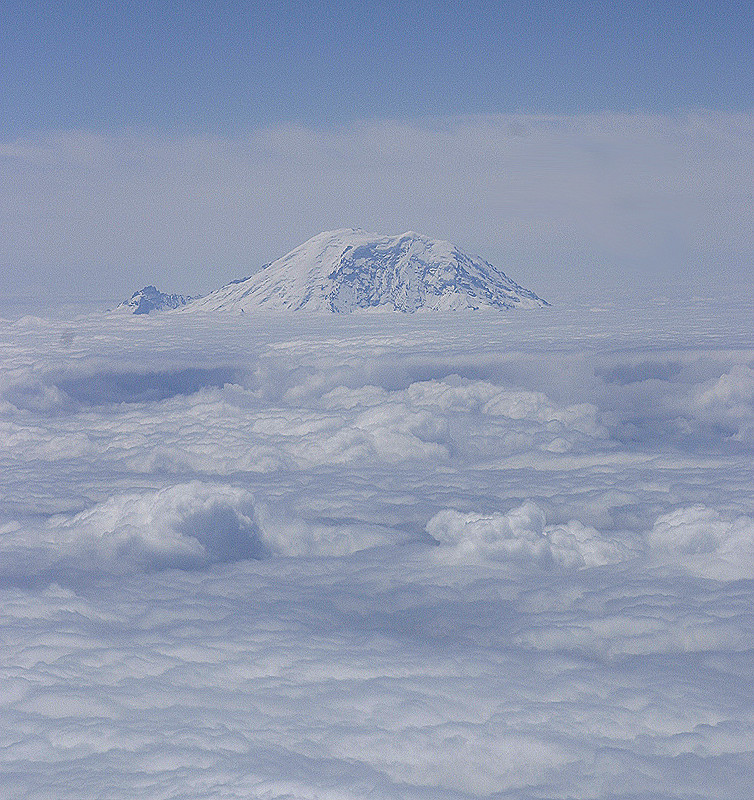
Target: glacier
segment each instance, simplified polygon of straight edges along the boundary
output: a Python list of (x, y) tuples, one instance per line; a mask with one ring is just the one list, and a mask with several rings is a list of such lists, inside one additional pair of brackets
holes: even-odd
[(234, 281), (191, 303), (187, 308), (194, 311), (225, 311), (248, 312), (260, 309), (276, 311), (293, 310), (345, 313), (363, 309), (414, 312), (421, 310), (445, 311), (467, 309), (487, 309), (540, 308), (550, 305), (533, 292), (520, 286), (487, 261), (467, 255), (452, 243), (432, 239), (411, 231), (395, 236), (383, 236), (351, 228), (322, 232), (246, 279)]

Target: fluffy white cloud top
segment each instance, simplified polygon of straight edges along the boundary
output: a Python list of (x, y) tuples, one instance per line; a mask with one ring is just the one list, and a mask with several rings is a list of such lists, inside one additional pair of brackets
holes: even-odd
[(283, 509), (256, 502), (248, 491), (232, 486), (195, 481), (168, 486), (157, 491), (119, 493), (74, 515), (53, 514), (39, 527), (22, 526), (17, 522), (4, 524), (0, 541), (0, 580), (15, 582), (29, 580), (39, 583), (54, 580), (68, 582), (75, 576), (80, 580), (88, 580), (99, 574), (125, 574), (174, 569), (192, 570), (220, 563), (283, 556), (326, 556), (341, 555), (401, 539), (378, 525), (318, 524), (291, 517)]
[(496, 561), (535, 565), (540, 568), (573, 568), (601, 565), (621, 560), (631, 554), (630, 548), (605, 539), (593, 528), (585, 526), (576, 520), (554, 526), (547, 526), (545, 515), (536, 504), (528, 502), (503, 514), (482, 515), (477, 513), (462, 514), (451, 509), (440, 510), (427, 524), (427, 532), (442, 545), (451, 546), (460, 558), (480, 557)]
[(751, 668), (754, 588), (750, 307), (656, 306), (643, 310), (555, 309), (533, 314), (250, 318), (171, 314), (145, 318), (116, 315), (0, 322), (0, 795), (14, 800), (120, 798), (422, 798), (650, 798), (748, 800), (751, 793), (754, 678)]
[(699, 576), (724, 580), (743, 578), (754, 579), (754, 519), (748, 516), (731, 517), (699, 505), (673, 511), (658, 518), (649, 534), (649, 543), (658, 557), (672, 564), (678, 564)]

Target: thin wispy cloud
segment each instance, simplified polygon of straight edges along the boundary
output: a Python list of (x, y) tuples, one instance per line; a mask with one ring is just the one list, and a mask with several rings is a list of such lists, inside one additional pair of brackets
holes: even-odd
[(133, 132), (109, 136), (80, 130), (42, 134), (0, 144), (0, 220), (4, 229), (0, 260), (9, 270), (5, 294), (57, 291), (63, 275), (67, 293), (88, 292), (117, 299), (147, 282), (188, 294), (206, 292), (231, 279), (245, 276), (320, 230), (349, 226), (390, 233), (413, 229), (453, 241), (480, 254), (544, 296), (557, 295), (588, 279), (594, 288), (609, 289), (628, 284), (667, 288), (675, 283), (701, 293), (748, 280), (752, 249), (751, 165), (754, 155), (752, 115), (709, 113), (673, 115), (599, 113), (579, 116), (491, 115), (396, 121), (370, 121), (317, 129), (291, 123), (232, 136), (158, 136)]

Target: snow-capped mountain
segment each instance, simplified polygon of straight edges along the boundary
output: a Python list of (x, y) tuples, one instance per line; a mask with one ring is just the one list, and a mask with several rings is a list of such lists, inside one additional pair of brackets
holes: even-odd
[(359, 309), (377, 309), (413, 312), (422, 309), (434, 310), (536, 308), (549, 305), (534, 293), (520, 286), (488, 262), (465, 254), (451, 243), (430, 239), (412, 231), (396, 236), (382, 236), (355, 229), (341, 229), (318, 234), (249, 278), (233, 282), (189, 304), (186, 310), (209, 310), (252, 311), (257, 309), (322, 311), (347, 313)]
[(149, 285), (135, 292), (130, 299), (119, 304), (117, 308), (135, 314), (147, 314), (153, 311), (169, 310), (185, 306), (193, 298), (175, 294), (168, 294), (158, 291), (155, 286)]

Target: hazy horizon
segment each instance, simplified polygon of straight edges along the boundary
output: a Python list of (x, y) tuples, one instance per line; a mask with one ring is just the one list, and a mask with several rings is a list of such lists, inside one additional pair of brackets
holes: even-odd
[(413, 229), (481, 256), (542, 296), (569, 297), (582, 290), (660, 295), (681, 286), (685, 295), (704, 296), (725, 286), (753, 292), (754, 81), (749, 58), (754, 48), (753, 7), (730, 0), (709, 4), (631, 2), (613, 6), (580, 2), (378, 3), (363, 9), (348, 2), (276, 3), (113, 5), (5, 1), (2, 5), (0, 80), (5, 94), (0, 109), (0, 303), (33, 297), (50, 306), (90, 296), (111, 304), (149, 283), (169, 292), (200, 295), (260, 268), (322, 230), (353, 226), (387, 235)]

